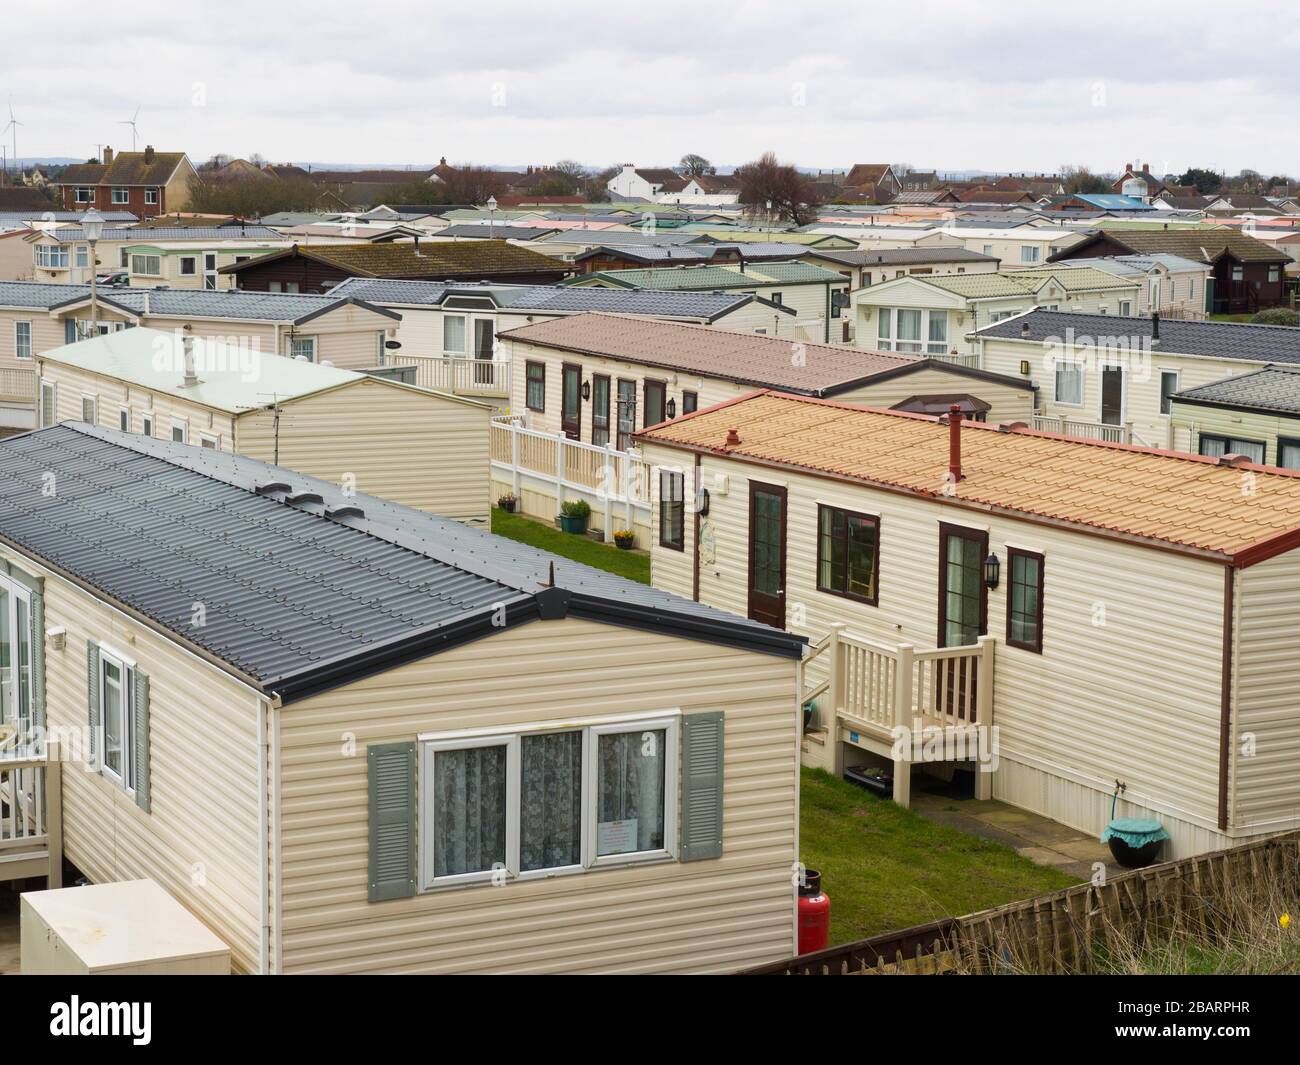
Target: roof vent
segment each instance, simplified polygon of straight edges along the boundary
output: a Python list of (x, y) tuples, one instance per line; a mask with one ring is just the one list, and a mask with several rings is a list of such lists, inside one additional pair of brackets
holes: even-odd
[(997, 424), (997, 431), (1003, 433), (1021, 431), (1029, 428), (1028, 423), (1020, 420), (1004, 422)]
[(297, 505), (308, 503), (323, 504), (324, 500), (320, 493), (309, 491), (305, 491), (287, 496), (286, 502)]
[(1217, 464), (1222, 466), (1237, 467), (1250, 465), (1252, 461), (1248, 456), (1236, 453), (1228, 453), (1218, 457)]
[(291, 487), (288, 483), (276, 481), (255, 485), (255, 493), (258, 495), (270, 495), (276, 493), (291, 491)]
[(1028, 338), (1031, 333), (1031, 329), (1029, 323), (1026, 321), (1021, 324), (1021, 338)]
[(728, 428), (725, 441), (725, 445), (730, 447), (737, 446), (742, 442), (737, 428)]
[(353, 505), (343, 505), (331, 509), (327, 509), (325, 513), (326, 517), (333, 520), (340, 520), (350, 518), (364, 519), (365, 515), (363, 508)]

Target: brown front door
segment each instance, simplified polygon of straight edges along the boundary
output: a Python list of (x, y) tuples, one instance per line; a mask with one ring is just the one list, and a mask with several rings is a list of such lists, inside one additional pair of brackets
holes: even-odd
[(580, 441), (581, 401), (581, 366), (565, 363), (562, 368), (562, 388), (561, 429), (568, 438)]
[(750, 481), (749, 519), (749, 577), (748, 616), (752, 619), (780, 628), (785, 626), (785, 605), (787, 488)]
[(1101, 376), (1101, 396), (1100, 419), (1103, 423), (1111, 425), (1122, 425), (1124, 418), (1124, 397), (1125, 385), (1123, 368), (1115, 366), (1102, 367)]
[(644, 383), (644, 398), (643, 429), (658, 424), (664, 421), (666, 417), (665, 409), (666, 389), (665, 382), (647, 379)]
[[(940, 525), (939, 617), (938, 646), (953, 647), (974, 644), (987, 630), (987, 588), (983, 579), (983, 563), (988, 554), (988, 533), (945, 524)], [(967, 708), (972, 707), (972, 721), (975, 694), (978, 689), (977, 661), (972, 659), (962, 662), (948, 660), (932, 679), (934, 708), (950, 716), (967, 717)]]

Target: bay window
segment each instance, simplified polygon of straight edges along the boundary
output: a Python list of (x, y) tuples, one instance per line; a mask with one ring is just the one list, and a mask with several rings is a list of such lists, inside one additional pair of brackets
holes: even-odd
[(578, 728), (537, 727), (423, 739), (421, 756), (420, 872), (422, 889), (577, 873), (598, 866), (676, 857), (679, 718), (675, 714), (630, 721), (610, 721)]
[(45, 269), (67, 269), (69, 261), (67, 247), (55, 245), (44, 245), (36, 244), (33, 249), (35, 266)]
[(882, 350), (936, 354), (946, 354), (948, 350), (948, 323), (946, 310), (926, 310), (882, 307), (878, 309), (878, 347)]

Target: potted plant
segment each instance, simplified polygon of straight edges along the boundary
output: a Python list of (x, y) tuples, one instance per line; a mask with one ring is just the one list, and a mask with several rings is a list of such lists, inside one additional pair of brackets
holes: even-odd
[(509, 513), (513, 513), (516, 507), (517, 501), (516, 497), (512, 494), (507, 493), (498, 498), (497, 505), (503, 511)]
[(631, 550), (635, 544), (635, 531), (628, 529), (616, 529), (613, 533), (613, 539), (617, 547), (624, 550)]
[(586, 530), (591, 511), (590, 505), (584, 500), (570, 500), (562, 503), (561, 508), (560, 521), (561, 527), (566, 533), (584, 534)]

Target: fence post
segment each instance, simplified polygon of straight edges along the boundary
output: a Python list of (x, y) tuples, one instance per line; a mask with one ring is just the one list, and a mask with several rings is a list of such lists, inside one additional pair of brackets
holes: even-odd
[(616, 468), (613, 461), (611, 445), (607, 440), (603, 457), (604, 465), (602, 476), (603, 480), (604, 526), (604, 537), (606, 544), (612, 540), (612, 498)]
[(894, 716), (895, 756), (893, 760), (893, 801), (905, 807), (910, 806), (911, 744), (907, 742), (912, 728), (914, 680), (914, 647), (910, 644), (899, 644), (895, 664), (895, 697)]
[(979, 757), (975, 774), (975, 799), (987, 800), (992, 798), (992, 771), (985, 771), (985, 765), (992, 751), (994, 718), (994, 676), (996, 639), (990, 635), (979, 636), (977, 643), (981, 652), (978, 660), (976, 730)]
[(47, 878), (47, 888), (52, 889), (62, 888), (62, 858), (63, 854), (62, 825), (61, 764), (56, 747), (52, 757), (47, 750), (48, 761), (42, 771), (45, 775), (44, 799), (45, 805), (44, 816), (49, 867)]
[[(627, 452), (622, 452), (623, 458), (623, 488), (626, 528), (633, 529), (633, 502), (632, 498), (633, 488), (633, 471), (632, 456)], [(653, 527), (653, 519), (651, 519), (651, 527)]]
[(519, 465), (520, 461), (519, 450), (519, 434), (521, 426), (513, 422), (503, 422), (502, 424), (509, 428), (511, 441), (512, 493), (516, 500), (518, 508), (521, 514), (524, 510), (520, 501), (521, 482)]
[(829, 642), (826, 649), (829, 686), (825, 696), (828, 706), (827, 720), (825, 724), (826, 742), (831, 748), (832, 773), (838, 778), (844, 774), (844, 756), (843, 745), (839, 739), (839, 714), (844, 708), (844, 671), (842, 634), (846, 628), (846, 623), (836, 622), (830, 626)]
[(561, 508), (564, 501), (563, 483), (564, 479), (565, 459), (564, 449), (567, 438), (563, 431), (556, 434), (556, 514), (561, 513)]

